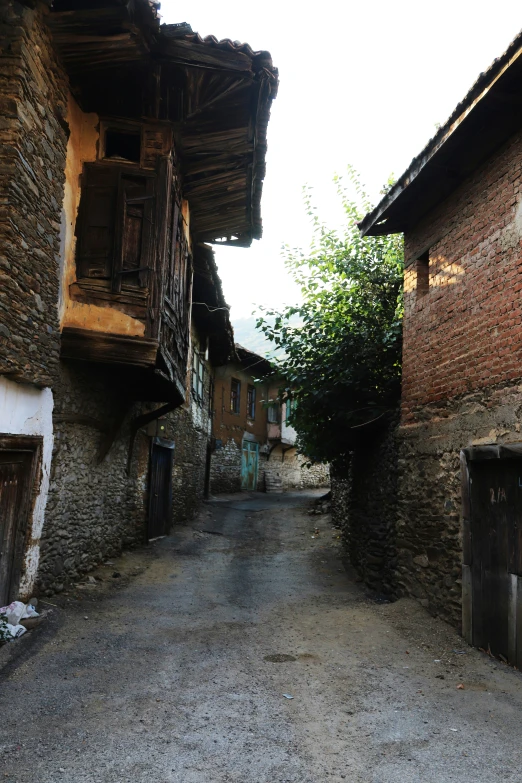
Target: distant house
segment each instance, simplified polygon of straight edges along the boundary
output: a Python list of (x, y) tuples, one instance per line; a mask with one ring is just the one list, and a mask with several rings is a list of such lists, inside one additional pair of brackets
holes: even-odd
[(380, 203), (361, 223), (362, 234), (378, 235), (405, 232), (405, 305), (402, 397), (399, 428), (386, 439), (387, 450), (380, 450), (380, 477), (395, 475), (396, 504), (381, 509), (381, 519), (367, 521), (366, 536), (378, 540), (394, 512), (394, 560), (384, 564), (393, 569), (397, 592), (416, 596), (433, 612), (461, 625), (466, 640), (522, 666), (522, 541), (520, 519), (522, 507), (522, 165), (522, 38), (521, 34), (478, 80), (447, 121)]
[[(326, 486), (329, 480), (328, 467), (321, 465), (305, 467), (306, 460), (296, 453), (296, 433), (288, 423), (290, 405), (280, 399), (280, 379), (273, 376), (273, 369), (266, 359), (236, 344), (236, 359), (216, 369), (214, 385), (213, 440), (210, 487), (212, 493), (233, 492), (240, 490), (272, 490)], [(270, 379), (258, 381), (259, 377)]]

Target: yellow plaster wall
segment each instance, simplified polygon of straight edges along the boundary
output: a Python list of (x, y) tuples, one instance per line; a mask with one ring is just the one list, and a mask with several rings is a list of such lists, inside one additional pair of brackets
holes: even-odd
[(80, 199), (80, 179), (83, 163), (95, 161), (97, 156), (97, 146), (99, 139), (99, 116), (82, 112), (73, 97), (69, 96), (67, 120), (69, 124), (70, 134), (67, 150), (66, 173), (63, 208), (63, 245), (62, 292), (59, 310), (61, 327), (75, 327), (116, 334), (143, 336), (145, 332), (145, 324), (141, 321), (112, 308), (80, 303), (70, 299), (69, 286), (76, 281), (75, 250), (76, 246), (75, 227)]

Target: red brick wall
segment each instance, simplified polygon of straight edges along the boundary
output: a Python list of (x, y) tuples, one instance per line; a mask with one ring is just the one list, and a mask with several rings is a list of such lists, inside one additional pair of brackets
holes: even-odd
[[(416, 421), (418, 408), (427, 403), (439, 403), (472, 390), (515, 381), (522, 377), (522, 243), (512, 223), (521, 197), (522, 171), (522, 132), (516, 136), (405, 237), (405, 301), (402, 418), (404, 424)], [(430, 245), (430, 289), (423, 297), (416, 293), (416, 257)]]

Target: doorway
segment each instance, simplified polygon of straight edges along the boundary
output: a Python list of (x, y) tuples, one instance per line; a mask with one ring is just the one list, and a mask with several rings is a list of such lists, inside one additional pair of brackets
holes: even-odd
[(24, 552), (27, 524), (32, 505), (41, 450), (42, 439), (37, 437), (21, 436), (0, 436), (0, 607), (17, 599)]
[(259, 444), (253, 441), (243, 440), (242, 447), (241, 482), (241, 489), (251, 491), (255, 490), (257, 486), (258, 468)]
[(174, 448), (174, 443), (158, 437), (154, 437), (152, 445), (150, 467), (149, 513), (147, 535), (148, 540), (154, 539), (167, 535), (172, 523), (172, 475)]
[(464, 494), (463, 563), (463, 635), (473, 644), (520, 667), (522, 663), (522, 453), (518, 453), (518, 447), (495, 446), (468, 450), (466, 490)]

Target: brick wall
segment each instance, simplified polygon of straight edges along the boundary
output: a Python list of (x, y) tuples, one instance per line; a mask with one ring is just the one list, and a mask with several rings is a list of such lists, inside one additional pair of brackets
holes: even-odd
[[(517, 134), (508, 144), (405, 237), (405, 258), (409, 261), (405, 274), (405, 307), (403, 373), (403, 421), (407, 423), (422, 417), (422, 404), (444, 400), (480, 388), (509, 383), (522, 376), (520, 353), (522, 348), (522, 267), (520, 263), (522, 231), (517, 211), (522, 195), (522, 134)], [(424, 297), (416, 294), (415, 256), (430, 246), (430, 290)]]
[(54, 58), (46, 30), (38, 13), (13, 0), (5, 0), (0, 5), (1, 42), (0, 47), (0, 188), (2, 195), (0, 202), (0, 373), (7, 373), (14, 379), (49, 387), (58, 370), (59, 336), (57, 314), (60, 242), (60, 219), (63, 196), (65, 161), (68, 132), (65, 120), (66, 104), (66, 82)]

